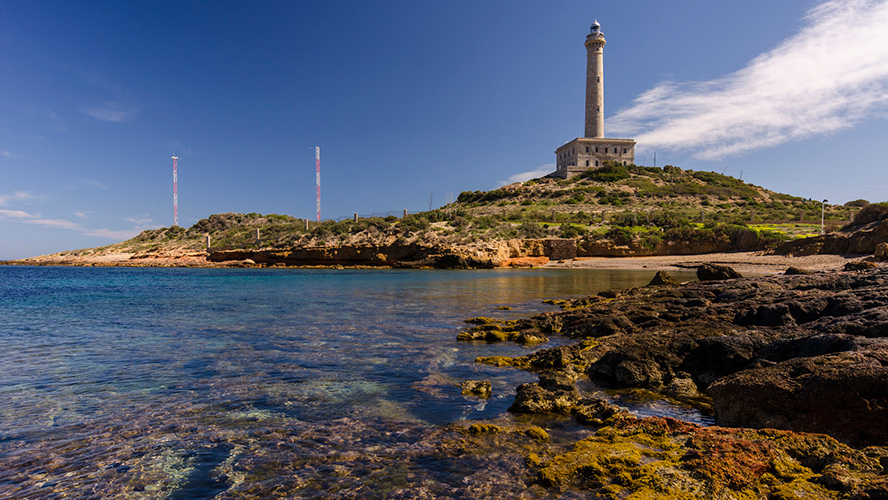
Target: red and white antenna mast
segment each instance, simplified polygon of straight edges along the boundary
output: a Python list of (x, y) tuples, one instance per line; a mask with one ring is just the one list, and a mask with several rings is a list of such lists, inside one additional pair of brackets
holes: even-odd
[(317, 201), (317, 222), (321, 222), (321, 198), (320, 175), (320, 148), (316, 146), (316, 179)]
[(174, 226), (178, 226), (178, 209), (177, 180), (177, 164), (178, 156), (172, 156), (173, 164), (173, 197), (174, 219)]

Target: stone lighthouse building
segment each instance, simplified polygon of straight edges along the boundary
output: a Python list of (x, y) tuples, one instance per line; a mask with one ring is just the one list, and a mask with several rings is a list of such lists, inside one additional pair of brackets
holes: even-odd
[(613, 161), (626, 165), (634, 163), (634, 153), (635, 141), (631, 139), (604, 138), (604, 97), (603, 50), (606, 42), (599, 23), (595, 21), (591, 27), (590, 33), (586, 38), (585, 45), (587, 52), (585, 120), (585, 137), (573, 139), (556, 150), (556, 171), (548, 176), (566, 178), (590, 169), (603, 166), (605, 161)]

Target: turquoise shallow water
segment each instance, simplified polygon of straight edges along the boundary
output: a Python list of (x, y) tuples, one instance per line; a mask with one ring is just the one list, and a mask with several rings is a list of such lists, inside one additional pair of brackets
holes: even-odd
[[(483, 315), (511, 319), (554, 308), (540, 303), (545, 298), (575, 296), (645, 284), (654, 272), (567, 270), (449, 271), (256, 270), (0, 267), (0, 498), (417, 498), (474, 498), (505, 491), (495, 484), (470, 486), (474, 463), (456, 461), (435, 452), (435, 438), (445, 424), (463, 419), (490, 419), (503, 415), (513, 399), (515, 385), (536, 379), (529, 373), (474, 364), (476, 356), (526, 354), (527, 348), (509, 344), (459, 343), (454, 340), (466, 318)], [(487, 402), (461, 396), (459, 381), (484, 378), (493, 381), (494, 397)], [(659, 406), (635, 408), (642, 414), (680, 411)]]

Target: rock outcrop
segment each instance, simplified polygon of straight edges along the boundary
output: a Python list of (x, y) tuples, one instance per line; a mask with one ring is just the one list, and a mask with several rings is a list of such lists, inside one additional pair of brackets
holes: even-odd
[(583, 374), (619, 387), (639, 387), (693, 402), (709, 397), (720, 424), (735, 426), (780, 428), (799, 431), (822, 432), (852, 443), (888, 444), (888, 381), (888, 367), (888, 318), (888, 269), (827, 273), (691, 283), (676, 287), (644, 287), (562, 303), (565, 310), (511, 323), (514, 338), (554, 331), (584, 341), (580, 344), (541, 350), (508, 363), (545, 374), (554, 371), (562, 377), (549, 374), (538, 383), (520, 387), (513, 410), (523, 412), (543, 411), (569, 414), (584, 398), (573, 390), (570, 381)]
[[(517, 336), (557, 332), (578, 340), (576, 344), (543, 349), (519, 358), (478, 358), (478, 362), (538, 372), (540, 381), (519, 385), (511, 413), (568, 416), (590, 429), (570, 449), (537, 449), (524, 460), (536, 483), (557, 490), (574, 488), (605, 498), (844, 498), (865, 499), (888, 497), (888, 271), (882, 268), (863, 271), (786, 275), (763, 278), (746, 278), (624, 290), (560, 303), (564, 310), (508, 323)], [(586, 376), (613, 389), (628, 388), (661, 395), (714, 411), (721, 427), (705, 427), (669, 418), (639, 418), (581, 389), (576, 382)]]
[(730, 279), (742, 278), (742, 275), (729, 266), (706, 263), (698, 267), (696, 272), (697, 278), (701, 281), (716, 281)]
[(873, 254), (880, 243), (888, 242), (888, 220), (881, 220), (864, 225), (829, 234), (789, 241), (775, 248), (772, 253), (786, 255), (844, 254)]

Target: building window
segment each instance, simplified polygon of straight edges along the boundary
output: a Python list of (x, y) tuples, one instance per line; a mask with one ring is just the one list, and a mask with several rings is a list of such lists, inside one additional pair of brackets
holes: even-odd
[(595, 147), (595, 153), (598, 153), (599, 152), (599, 148), (597, 147)]
[(626, 166), (627, 164), (627, 162), (625, 161), (623, 161), (623, 165)]
[(586, 167), (590, 166), (590, 164), (589, 160), (586, 160), (585, 162), (585, 166), (588, 166)]
[(627, 149), (625, 148), (623, 148), (623, 154), (626, 154), (627, 153)]
[(595, 162), (595, 166), (597, 167), (599, 166), (599, 162), (597, 159)]
[(585, 148), (585, 152), (588, 153), (589, 153), (589, 148), (587, 145)]

